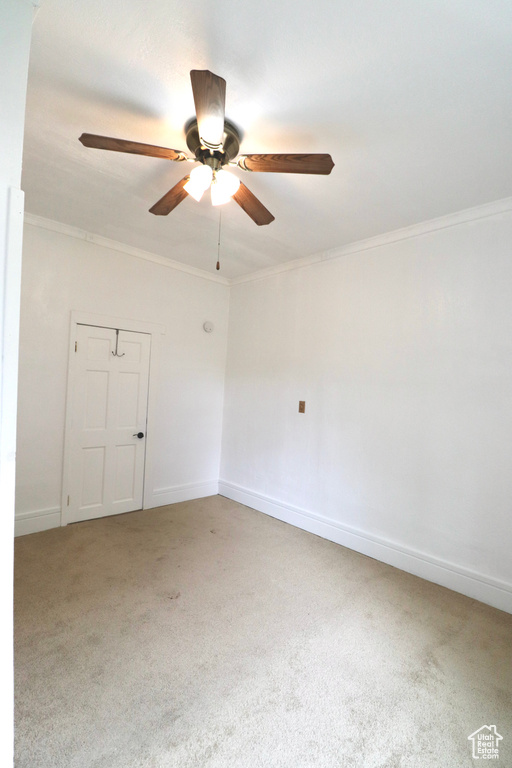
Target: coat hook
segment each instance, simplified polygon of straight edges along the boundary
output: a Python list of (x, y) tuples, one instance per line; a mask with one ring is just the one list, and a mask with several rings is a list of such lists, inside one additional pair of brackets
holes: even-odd
[(119, 329), (116, 329), (116, 344), (115, 351), (112, 351), (112, 355), (114, 356), (121, 357), (125, 355), (125, 353), (119, 354), (118, 353)]

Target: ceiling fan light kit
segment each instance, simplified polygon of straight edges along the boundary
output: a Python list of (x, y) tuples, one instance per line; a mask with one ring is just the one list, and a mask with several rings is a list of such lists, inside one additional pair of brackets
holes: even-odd
[(214, 206), (222, 205), (232, 199), (245, 211), (258, 226), (270, 224), (275, 218), (247, 187), (234, 175), (224, 170), (224, 166), (233, 165), (244, 171), (256, 172), (312, 174), (328, 175), (334, 166), (331, 156), (327, 154), (251, 154), (238, 156), (241, 138), (238, 130), (225, 116), (225, 101), (226, 81), (208, 70), (194, 70), (190, 72), (196, 115), (186, 126), (186, 144), (195, 157), (189, 157), (182, 151), (120, 139), (84, 133), (79, 139), (84, 146), (88, 147), (163, 158), (176, 162), (196, 162), (201, 163), (182, 179), (148, 210), (155, 215), (167, 215), (189, 195), (199, 202), (209, 186), (211, 190), (211, 201)]
[(184, 187), (188, 194), (192, 196), (198, 203), (201, 199), (203, 194), (206, 190), (211, 185), (213, 177), (213, 172), (211, 167), (207, 165), (201, 165), (193, 169), (187, 182)]
[(214, 172), (214, 177), (211, 186), (211, 199), (212, 205), (217, 206), (227, 203), (238, 190), (240, 185), (240, 180), (236, 177), (223, 170)]

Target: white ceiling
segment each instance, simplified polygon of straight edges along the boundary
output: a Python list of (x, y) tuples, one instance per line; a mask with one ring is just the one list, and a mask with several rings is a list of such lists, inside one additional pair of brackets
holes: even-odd
[(219, 214), (205, 198), (200, 204), (189, 197), (167, 217), (155, 217), (147, 210), (185, 174), (181, 164), (158, 159), (84, 148), (77, 140), (83, 131), (186, 150), (183, 126), (195, 113), (189, 75), (191, 69), (209, 69), (227, 80), (226, 116), (243, 130), (241, 152), (330, 152), (336, 165), (330, 176), (303, 176), (236, 172), (277, 218), (270, 226), (258, 227), (233, 201), (222, 208), (221, 276), (232, 278), (506, 196), (512, 195), (512, 2), (505, 0), (261, 0), (254, 4), (237, 0), (45, 0), (35, 19), (28, 89), (23, 185), (27, 211), (211, 272), (215, 271)]

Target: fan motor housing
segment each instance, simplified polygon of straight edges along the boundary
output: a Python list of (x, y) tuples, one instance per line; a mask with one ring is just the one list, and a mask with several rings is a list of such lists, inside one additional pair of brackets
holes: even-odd
[(224, 124), (224, 132), (222, 145), (222, 149), (218, 151), (213, 151), (201, 145), (199, 136), (197, 119), (194, 118), (185, 125), (186, 138), (186, 142), (189, 149), (194, 155), (198, 161), (204, 164), (211, 165), (215, 170), (225, 164), (232, 161), (238, 155), (239, 151), (241, 138), (240, 132), (233, 123), (225, 119)]

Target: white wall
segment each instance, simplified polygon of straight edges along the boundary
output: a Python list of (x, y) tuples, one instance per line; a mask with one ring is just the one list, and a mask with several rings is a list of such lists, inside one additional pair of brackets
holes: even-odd
[[(231, 296), (220, 493), (449, 587), (512, 611), (511, 505), (512, 495), (512, 268), (512, 200), (505, 204), (487, 208), (403, 233), (365, 251), (369, 244), (313, 265), (233, 286)], [(298, 399), (306, 400), (306, 414), (298, 414)]]
[[(512, 493), (512, 305), (510, 301), (512, 199), (354, 246), (307, 266), (228, 286), (143, 260), (63, 233), (28, 225), (25, 234), (20, 371), (19, 463), (17, 505), (20, 524), (37, 524), (37, 513), (60, 511), (69, 320), (71, 309), (165, 324), (158, 387), (158, 411), (152, 503), (159, 505), (217, 490), (221, 436), (223, 428), (219, 490), (223, 494), (401, 568), (512, 612), (512, 580), (510, 504)], [(201, 324), (207, 319), (216, 323), (215, 334), (204, 334)], [(306, 414), (298, 414), (298, 399), (306, 399)], [(226, 339), (229, 343), (224, 391)]]
[[(70, 319), (73, 310), (165, 325), (166, 333), (159, 338), (158, 378), (150, 384), (157, 388), (156, 413), (150, 437), (154, 461), (151, 473), (154, 506), (216, 492), (219, 470), (228, 310), (228, 286), (63, 233), (27, 224), (24, 239), (19, 382), (18, 466), (16, 504), (17, 529), (20, 534), (57, 525), (61, 502), (63, 455)], [(206, 319), (215, 324), (214, 333), (206, 334), (201, 326)]]
[(33, 11), (33, 4), (28, 0), (4, 0), (0, 5), (0, 103), (2, 107), (0, 122), (0, 145), (1, 149), (0, 174), (0, 357), (1, 361), (0, 384), (0, 512), (0, 612), (1, 620), (0, 643), (0, 675), (2, 682), (0, 697), (0, 763), (6, 766), (13, 765), (12, 735), (12, 704), (13, 688), (12, 665), (12, 589), (16, 424), (16, 402), (20, 280), (21, 276), (23, 197), (20, 187), (26, 91)]

